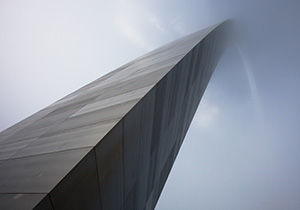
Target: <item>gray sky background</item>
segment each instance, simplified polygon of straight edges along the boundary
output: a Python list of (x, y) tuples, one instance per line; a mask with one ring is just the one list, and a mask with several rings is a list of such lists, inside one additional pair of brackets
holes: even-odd
[(176, 209), (242, 210), (279, 209), (300, 209), (300, 114), (299, 110), (300, 72), (300, 2), (296, 0), (281, 1), (277, 0), (248, 1), (244, 0), (152, 1), (98, 1), (94, 0), (76, 1), (0, 0), (0, 129), (1, 131), (108, 72), (153, 49), (182, 36), (228, 18), (233, 18), (238, 26), (239, 41), (228, 49), (220, 61), (205, 94), (155, 210)]

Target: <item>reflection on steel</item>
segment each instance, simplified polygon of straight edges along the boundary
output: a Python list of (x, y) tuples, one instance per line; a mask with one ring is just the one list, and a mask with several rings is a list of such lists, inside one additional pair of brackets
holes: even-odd
[(0, 209), (100, 209), (107, 210), (130, 209), (154, 209), (183, 140), (197, 107), (223, 49), (222, 24), (210, 27), (172, 42), (128, 63), (87, 85), (22, 121), (0, 133)]

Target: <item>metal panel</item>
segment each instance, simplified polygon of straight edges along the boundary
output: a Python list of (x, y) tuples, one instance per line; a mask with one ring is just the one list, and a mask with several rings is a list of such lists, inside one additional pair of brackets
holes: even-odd
[(82, 149), (72, 150), (61, 152), (52, 153), (43, 155), (29, 156), (30, 157), (11, 159), (6, 161), (0, 165), (0, 193), (48, 193), (78, 162), (80, 160), (86, 155), (90, 148), (84, 148)]
[(95, 148), (97, 161), (97, 165), (99, 177), (99, 182), (101, 194), (102, 206), (102, 210), (120, 209), (123, 204), (123, 122), (121, 121), (107, 134)]
[[(5, 210), (30, 210), (36, 207), (35, 209), (53, 210), (52, 209), (52, 208), (49, 197), (45, 194), (29, 194), (15, 193), (13, 194), (0, 194), (0, 209)], [(39, 204), (38, 206), (36, 205)]]
[(16, 209), (20, 208), (29, 209), (101, 209), (107, 210), (114, 209), (150, 209), (154, 208), (167, 178), (199, 102), (221, 53), (219, 40), (220, 30), (216, 25), (172, 42), (140, 57), (83, 87), (17, 124), (0, 133), (0, 208)]
[(100, 192), (99, 188), (98, 179), (98, 173), (97, 169), (95, 153), (94, 148), (81, 160), (67, 176), (63, 178), (59, 184), (50, 192), (50, 196), (55, 210), (64, 210), (68, 209), (77, 210), (88, 209), (97, 210), (101, 210)]

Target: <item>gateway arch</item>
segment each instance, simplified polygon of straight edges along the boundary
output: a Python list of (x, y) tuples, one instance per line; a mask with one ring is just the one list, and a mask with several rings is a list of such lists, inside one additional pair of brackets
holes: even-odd
[(142, 56), (126, 64), (83, 87), (0, 133), (0, 209), (47, 209), (52, 210), (65, 209), (92, 209), (113, 210), (154, 209), (201, 98), (217, 63), (224, 49), (224, 22), (199, 31), (172, 42)]

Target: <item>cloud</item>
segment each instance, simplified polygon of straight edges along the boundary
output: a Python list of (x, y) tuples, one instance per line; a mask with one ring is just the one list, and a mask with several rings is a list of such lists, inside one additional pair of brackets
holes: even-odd
[(116, 9), (115, 20), (118, 30), (128, 39), (135, 44), (147, 50), (153, 50), (156, 46), (155, 41), (160, 39), (163, 34), (167, 34), (165, 28), (164, 28), (161, 20), (153, 13), (148, 10), (143, 6), (138, 4), (138, 2), (128, 2), (120, 1), (118, 4), (118, 8)]
[(201, 102), (199, 109), (195, 116), (195, 124), (197, 127), (204, 128), (209, 128), (213, 126), (218, 118), (219, 114), (220, 114), (220, 110), (218, 106), (208, 99), (206, 98), (208, 97), (204, 97)]
[(117, 25), (118, 23), (119, 28), (124, 35), (132, 42), (138, 45), (143, 48), (147, 49), (148, 50), (152, 49), (152, 46), (148, 43), (147, 43), (146, 39), (144, 39), (142, 35), (138, 29), (138, 27), (136, 27), (134, 21), (132, 21), (130, 17), (126, 16), (126, 14), (122, 15), (120, 15), (117, 20)]
[(163, 33), (167, 32), (166, 31), (162, 25), (160, 20), (152, 14), (150, 13), (148, 13), (147, 16), (147, 21), (158, 30)]
[(175, 32), (181, 35), (186, 35), (188, 32), (186, 28), (185, 29), (185, 25), (186, 25), (184, 20), (183, 20), (182, 16), (178, 15), (171, 21), (171, 23), (173, 26)]

